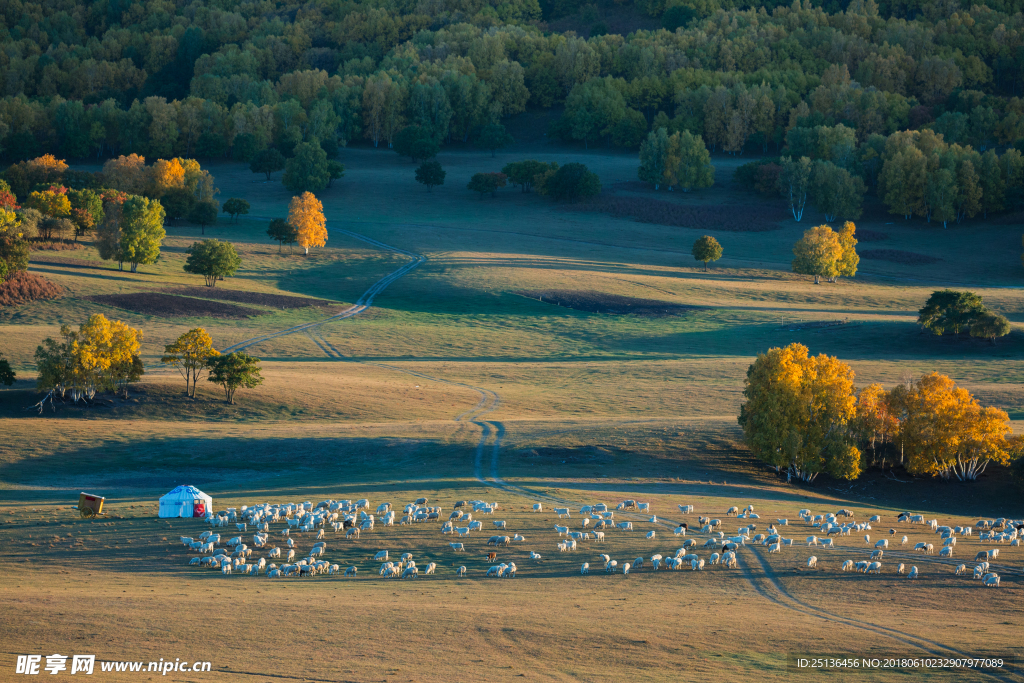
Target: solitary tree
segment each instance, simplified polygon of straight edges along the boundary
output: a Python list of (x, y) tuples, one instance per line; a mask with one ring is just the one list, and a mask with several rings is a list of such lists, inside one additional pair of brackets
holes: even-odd
[(482, 149), (490, 150), (493, 158), (497, 149), (503, 148), (513, 144), (514, 140), (502, 124), (493, 123), (483, 126), (475, 142), (476, 146)]
[(843, 257), (843, 247), (838, 237), (828, 225), (822, 225), (807, 230), (799, 241), (793, 247), (794, 259), (792, 263), (792, 269), (794, 273), (809, 275), (813, 275), (815, 284), (819, 284), (820, 278), (824, 277), (831, 280), (840, 274), (840, 263)]
[(246, 215), (249, 213), (250, 205), (246, 200), (235, 198), (230, 198), (224, 202), (222, 209), (223, 212), (231, 215), (232, 219), (236, 221), (238, 215)]
[(188, 221), (201, 225), (201, 234), (205, 236), (205, 226), (209, 224), (215, 224), (217, 220), (218, 212), (217, 202), (213, 200), (203, 200), (195, 203), (188, 215)]
[(297, 242), (304, 250), (304, 255), (308, 256), (310, 247), (322, 247), (326, 245), (328, 237), (322, 203), (310, 192), (305, 192), (301, 195), (292, 198), (289, 208), (289, 214), (287, 222), (294, 227), (297, 233)]
[(332, 187), (333, 181), (343, 177), (345, 173), (345, 166), (339, 162), (333, 159), (327, 161), (328, 179), (327, 188)]
[(468, 189), (480, 193), (481, 197), (489, 193), (493, 198), (496, 194), (497, 189), (506, 185), (507, 177), (502, 173), (477, 173), (472, 176), (470, 181), (467, 185)]
[(202, 328), (195, 328), (181, 335), (171, 344), (165, 346), (165, 353), (160, 362), (174, 366), (186, 380), (186, 395), (195, 398), (196, 383), (201, 374), (207, 367), (210, 359), (219, 355), (218, 351), (214, 348), (211, 336)]
[(250, 168), (253, 173), (264, 173), (268, 181), (271, 180), (271, 174), (284, 169), (287, 161), (280, 151), (274, 148), (270, 148), (258, 152), (252, 160)]
[(282, 178), (285, 187), (292, 192), (318, 192), (326, 188), (331, 178), (326, 154), (317, 142), (297, 144), (295, 148), (295, 155), (286, 162), (285, 172)]
[(120, 240), (120, 252), (124, 261), (130, 263), (132, 273), (137, 272), (138, 265), (155, 263), (159, 257), (162, 241), (166, 235), (164, 227), (165, 212), (159, 201), (133, 195), (124, 202), (121, 213)]
[(987, 313), (981, 317), (971, 325), (970, 331), (971, 337), (986, 338), (990, 340), (992, 344), (995, 344), (995, 339), (1009, 334), (1011, 330), (1011, 326), (1007, 318), (999, 314), (991, 313)]
[(417, 169), (415, 175), (417, 182), (423, 184), (428, 187), (428, 192), (432, 191), (432, 187), (443, 185), (446, 175), (439, 162), (435, 161), (424, 161)]
[(233, 404), (235, 393), (239, 387), (253, 388), (262, 384), (263, 380), (260, 371), (260, 359), (250, 356), (243, 351), (213, 357), (208, 360), (209, 372), (208, 381), (222, 385), (227, 403)]
[(696, 240), (692, 249), (692, 253), (695, 259), (704, 263), (704, 269), (706, 273), (708, 269), (707, 266), (708, 262), (713, 262), (719, 260), (723, 254), (723, 249), (719, 242), (712, 236), (704, 235)]
[(511, 162), (502, 167), (502, 171), (514, 187), (519, 185), (524, 193), (529, 192), (534, 184), (536, 178), (541, 175), (550, 170), (553, 172), (557, 170), (557, 164), (553, 163), (550, 164), (534, 160), (525, 160), (517, 162)]
[(272, 220), (268, 228), (267, 233), (272, 239), (279, 242), (279, 254), (283, 244), (294, 244), (298, 238), (298, 233), (296, 229), (284, 219), (277, 218)]
[(0, 353), (0, 383), (10, 387), (16, 381), (16, 375), (10, 365), (8, 360)]
[(600, 194), (601, 186), (598, 176), (581, 163), (573, 162), (560, 167), (550, 178), (546, 180), (544, 190), (546, 194), (557, 200), (563, 200), (573, 202)]
[(933, 292), (924, 306), (919, 312), (919, 324), (937, 335), (941, 335), (947, 332), (957, 334), (968, 329), (976, 322), (988, 313), (980, 296), (972, 292), (946, 289)]
[(210, 238), (201, 242), (194, 242), (187, 250), (188, 255), (183, 269), (186, 273), (202, 275), (208, 287), (214, 287), (217, 279), (233, 275), (240, 265), (241, 261), (232, 243)]

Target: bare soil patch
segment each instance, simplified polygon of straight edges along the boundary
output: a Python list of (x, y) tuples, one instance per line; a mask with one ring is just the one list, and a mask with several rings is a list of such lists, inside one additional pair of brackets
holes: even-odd
[(162, 290), (166, 293), (192, 297), (264, 306), (282, 309), (293, 309), (311, 306), (318, 307), (338, 306), (340, 302), (295, 296), (253, 292), (203, 287), (176, 287)]
[(679, 315), (695, 310), (694, 307), (651, 299), (644, 299), (604, 293), (595, 291), (552, 290), (542, 291), (521, 291), (517, 293), (523, 296), (575, 310), (593, 313), (625, 315), (623, 314), (637, 315), (645, 317), (663, 317)]
[(180, 317), (208, 317), (226, 319), (240, 319), (260, 315), (264, 311), (227, 303), (153, 292), (143, 292), (130, 294), (98, 295), (87, 297), (88, 300), (112, 306), (137, 313), (167, 318)]
[(885, 261), (907, 265), (924, 265), (933, 263), (943, 260), (940, 258), (901, 250), (891, 249), (873, 249), (859, 252), (859, 256), (864, 259)]
[(778, 206), (771, 204), (743, 204), (726, 206), (710, 205), (690, 205), (649, 198), (618, 196), (601, 196), (592, 200), (566, 206), (562, 210), (602, 212), (618, 218), (630, 218), (639, 222), (682, 227), (700, 230), (740, 232), (761, 232), (779, 229), (778, 223), (788, 215)]
[(26, 272), (19, 272), (0, 285), (0, 306), (14, 306), (37, 300), (51, 299), (61, 297), (64, 292), (61, 287), (38, 275)]

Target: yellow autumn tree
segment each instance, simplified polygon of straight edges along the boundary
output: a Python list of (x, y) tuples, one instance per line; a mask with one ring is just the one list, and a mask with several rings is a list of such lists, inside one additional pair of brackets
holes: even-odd
[(903, 434), (907, 470), (913, 473), (937, 476), (947, 479), (954, 477), (962, 481), (974, 481), (993, 462), (1004, 465), (1010, 462), (1010, 447), (1006, 438), (1012, 433), (1007, 412), (991, 407), (981, 407), (967, 390), (959, 387), (949, 377), (932, 372), (918, 380), (904, 398), (906, 409), (901, 427)]
[(853, 383), (854, 373), (850, 367), (836, 358), (824, 355), (809, 358), (807, 347), (795, 343), (783, 348), (774, 348), (758, 356), (748, 370), (744, 395), (747, 400), (741, 407), (739, 422), (743, 429), (745, 441), (757, 457), (779, 470), (787, 469), (788, 475), (810, 483), (823, 471), (836, 478), (853, 479), (860, 474), (860, 450), (856, 447), (853, 423), (856, 416), (856, 400)]
[(839, 237), (828, 225), (820, 225), (807, 230), (802, 237), (793, 247), (794, 258), (792, 262), (792, 269), (794, 273), (809, 275), (813, 275), (815, 284), (819, 284), (821, 276), (832, 282), (840, 273), (840, 267), (844, 254), (844, 249)]
[(161, 197), (172, 189), (185, 188), (185, 169), (179, 159), (175, 158), (170, 160), (158, 159), (150, 169), (151, 183), (150, 194), (154, 197)]
[(37, 349), (35, 357), (39, 373), (38, 387), (42, 390), (62, 395), (70, 390), (73, 400), (90, 399), (101, 389), (127, 392), (127, 386), (140, 378), (144, 370), (139, 354), (142, 332), (119, 321), (110, 321), (100, 313), (92, 316), (75, 331), (66, 325), (61, 327), (61, 342), (48, 338)]
[(51, 182), (58, 182), (63, 175), (69, 168), (67, 164), (64, 160), (58, 159), (52, 154), (46, 154), (42, 156), (26, 162), (25, 167), (26, 172), (38, 183)]
[(30, 195), (26, 205), (39, 211), (45, 215), (57, 218), (61, 218), (68, 217), (71, 212), (71, 206), (70, 201), (66, 194), (62, 192), (57, 192), (50, 190), (34, 191)]
[(856, 415), (854, 430), (870, 455), (870, 462), (884, 464), (884, 447), (891, 442), (899, 426), (899, 422), (890, 411), (889, 394), (880, 384), (875, 383), (861, 389), (857, 396)]
[(328, 238), (322, 204), (311, 192), (305, 192), (301, 195), (292, 198), (289, 208), (289, 214), (287, 222), (297, 230), (297, 243), (303, 248), (307, 256), (311, 247), (324, 247)]
[(210, 359), (220, 355), (218, 351), (214, 348), (212, 339), (204, 328), (194, 328), (181, 335), (171, 344), (165, 346), (165, 354), (161, 359), (162, 363), (169, 364), (176, 368), (186, 380), (186, 394), (190, 397), (195, 397), (197, 379), (208, 366)]

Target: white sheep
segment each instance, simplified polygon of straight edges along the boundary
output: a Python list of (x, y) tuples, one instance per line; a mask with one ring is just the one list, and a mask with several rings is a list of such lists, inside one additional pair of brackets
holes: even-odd
[(966, 564), (959, 564), (955, 569), (955, 576), (959, 576), (965, 573), (966, 571)]
[(650, 530), (646, 535), (646, 539), (650, 540), (655, 539), (656, 535), (656, 534), (655, 530)]
[(906, 535), (903, 535), (901, 541), (901, 545), (905, 545), (907, 544), (909, 539), (908, 538)]
[(888, 539), (883, 539), (876, 542), (874, 547), (877, 548), (883, 548), (887, 549), (888, 547)]
[(983, 581), (983, 585), (989, 588), (994, 587), (998, 587), (1000, 582), (1000, 577), (996, 574), (991, 574), (984, 577)]
[(583, 563), (581, 566), (581, 575), (585, 575), (589, 574), (589, 563)]
[(811, 536), (807, 537), (807, 545), (810, 546), (815, 546), (819, 544), (818, 538), (815, 536)]
[(496, 520), (492, 522), (496, 528), (497, 529), (506, 529), (506, 521), (504, 520)]
[(869, 564), (866, 573), (876, 573), (880, 574), (882, 565), (880, 562), (873, 562)]
[(865, 535), (864, 538), (865, 543), (870, 543), (870, 535)]
[(673, 533), (677, 536), (685, 536), (687, 531), (686, 527), (680, 526), (674, 529)]
[(618, 564), (616, 560), (611, 560), (607, 562), (605, 567), (606, 573), (613, 573)]
[(519, 534), (515, 534), (512, 540), (516, 542), (522, 542), (526, 540), (525, 537)]
[(604, 540), (604, 532), (600, 531), (596, 531), (592, 533), (594, 533), (594, 537), (597, 542), (603, 542)]
[(940, 551), (939, 556), (948, 558), (952, 556), (953, 547), (949, 546), (943, 547)]
[(466, 576), (467, 570), (466, 566), (460, 566), (456, 571), (456, 575), (459, 577), (463, 577)]
[(914, 579), (918, 578), (918, 570), (916, 566), (912, 566), (909, 573), (907, 578), (910, 579)]
[(532, 508), (534, 512), (541, 512), (543, 511), (543, 507), (541, 503), (537, 503), (533, 504)]
[(554, 508), (555, 513), (557, 514), (559, 518), (565, 517), (567, 518), (571, 516), (568, 508)]
[(739, 508), (736, 506), (732, 506), (727, 510), (726, 514), (734, 514), (739, 512)]
[(628, 522), (621, 522), (616, 525), (619, 529), (626, 531), (633, 531), (632, 523), (627, 521)]
[(812, 556), (808, 558), (807, 563), (807, 567), (810, 568), (816, 568), (817, 558), (816, 556)]
[(569, 528), (566, 526), (555, 525), (554, 529), (558, 532), (559, 536), (563, 536), (569, 534)]
[(530, 554), (530, 559), (534, 560), (538, 560), (542, 559), (542, 558), (540, 554), (533, 551), (531, 551)]
[(435, 573), (436, 563), (432, 562), (427, 565), (424, 574), (427, 575), (431, 575)]
[(850, 571), (854, 568), (854, 564), (853, 560), (848, 559), (843, 563), (841, 567), (841, 571)]
[(827, 548), (831, 549), (835, 547), (834, 544), (834, 539), (830, 538), (829, 538), (824, 541), (822, 541), (821, 545), (823, 548)]
[(688, 514), (692, 513), (694, 509), (694, 505), (676, 505), (680, 510), (682, 514)]
[(769, 554), (774, 553), (781, 553), (781, 546), (779, 543), (775, 543), (771, 545), (770, 545), (768, 550)]
[(881, 549), (877, 549), (872, 552), (870, 556), (870, 559), (882, 558), (885, 552)]
[(622, 568), (622, 572), (624, 575), (628, 575), (631, 568), (631, 563), (627, 562), (625, 562)]

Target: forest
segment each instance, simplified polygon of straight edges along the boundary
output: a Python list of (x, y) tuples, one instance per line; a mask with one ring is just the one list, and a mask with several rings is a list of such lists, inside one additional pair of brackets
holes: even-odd
[[(980, 153), (996, 146), (1018, 146), (1024, 134), (1024, 23), (1019, 2), (990, 1), (968, 6), (952, 0), (923, 3), (853, 0), (843, 8), (835, 2), (747, 6), (713, 0), (650, 0), (598, 6), (565, 0), (416, 0), (239, 2), (14, 0), (3, 4), (0, 61), (0, 152), (9, 163), (51, 153), (67, 159), (104, 158), (135, 153), (146, 157), (249, 160), (271, 146), (289, 157), (300, 142), (317, 142), (332, 159), (340, 146), (359, 140), (389, 147), (404, 127), (417, 124), (441, 145), (471, 141), (485, 127), (528, 108), (565, 110), (550, 132), (564, 139), (636, 148), (658, 128), (701, 136), (711, 151), (786, 153), (789, 131), (841, 125), (852, 130), (857, 144), (905, 130), (931, 129), (948, 144), (969, 145)], [(600, 17), (607, 11), (627, 12), (637, 25), (665, 27), (612, 34)], [(592, 26), (582, 32), (552, 30), (566, 14)]]

